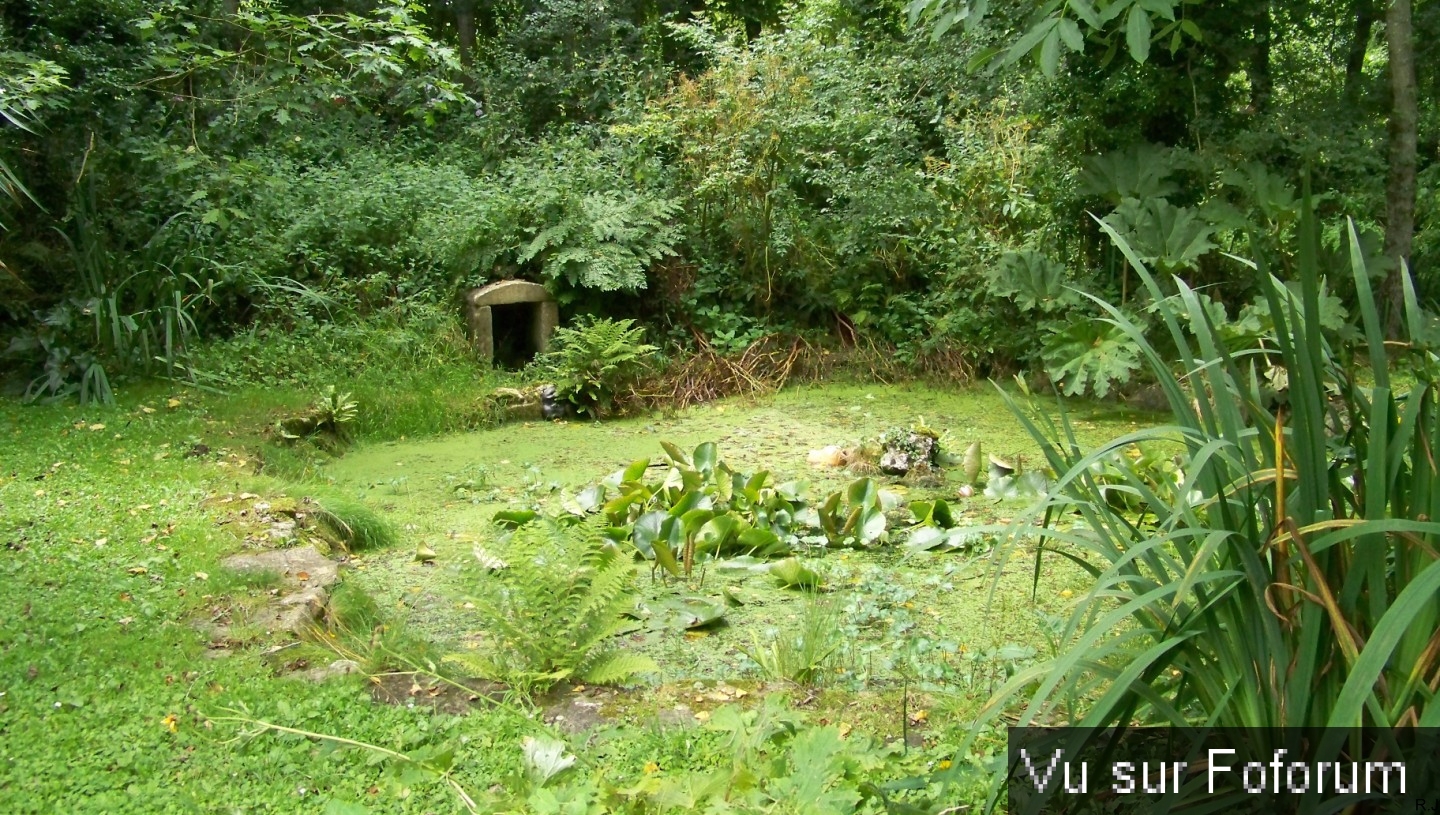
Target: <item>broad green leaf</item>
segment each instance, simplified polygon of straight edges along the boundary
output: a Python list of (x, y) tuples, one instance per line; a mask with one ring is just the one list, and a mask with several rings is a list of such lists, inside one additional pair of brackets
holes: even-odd
[(1072, 12), (1092, 29), (1098, 29), (1102, 27), (1102, 22), (1091, 0), (1069, 0), (1068, 6)]
[(533, 780), (542, 784), (574, 765), (577, 757), (566, 753), (566, 744), (556, 739), (541, 737), (525, 736), (522, 741), (522, 753), (526, 770)]
[(931, 6), (936, 4), (940, 0), (912, 0), (906, 7), (907, 16), (909, 23), (912, 27), (917, 23), (919, 19)]
[(785, 588), (793, 588), (816, 589), (821, 585), (822, 580), (818, 573), (806, 566), (796, 559), (791, 558), (776, 563), (770, 566), (769, 572), (778, 584)]
[(655, 559), (654, 542), (661, 537), (662, 525), (669, 516), (663, 511), (651, 511), (640, 516), (633, 525), (632, 536), (633, 542), (642, 555), (648, 559)]
[(847, 502), (853, 506), (869, 506), (878, 504), (878, 487), (873, 479), (867, 478), (861, 478), (851, 483), (847, 489)]
[(776, 486), (776, 493), (786, 500), (793, 503), (803, 501), (809, 490), (810, 484), (808, 480), (796, 480), (782, 483)]
[(712, 442), (704, 442), (695, 449), (693, 460), (695, 469), (707, 474), (714, 470), (718, 461), (718, 449), (716, 444)]
[(1209, 240), (1214, 229), (1202, 219), (1197, 211), (1183, 207), (1175, 207), (1162, 198), (1142, 200), (1126, 199), (1105, 221), (1116, 229), (1143, 260), (1162, 271), (1172, 273), (1197, 268), (1199, 259), (1217, 246)]
[[(1128, 382), (1134, 371), (1142, 367), (1139, 352), (1124, 330), (1110, 322), (1083, 315), (1078, 315), (1046, 341), (1042, 356), (1053, 379), (1064, 384), (1064, 394), (1072, 396), (1088, 393), (1103, 398), (1114, 384)], [(987, 485), (987, 496), (990, 492), (993, 485)]]
[(695, 597), (689, 597), (669, 600), (661, 604), (657, 613), (661, 623), (667, 627), (681, 629), (694, 629), (712, 625), (723, 620), (727, 610), (726, 601)]
[(820, 527), (830, 539), (836, 540), (841, 536), (840, 521), (838, 514), (842, 496), (838, 493), (834, 493), (817, 509)]
[(1057, 18), (1051, 17), (1038, 23), (1012, 45), (1003, 60), (1007, 64), (1014, 63), (1041, 43), (1052, 31), (1057, 24)]
[(754, 552), (766, 555), (784, 552), (787, 548), (777, 535), (771, 530), (757, 527), (753, 527), (740, 533), (737, 540), (741, 546)]
[(682, 571), (681, 567), (669, 543), (657, 537), (652, 544), (656, 562), (673, 576), (679, 577)]
[(674, 464), (685, 466), (692, 466), (690, 458), (677, 446), (670, 442), (666, 441), (660, 441), (661, 445), (669, 458)]
[(1170, 151), (1150, 144), (1142, 143), (1126, 149), (1084, 159), (1080, 179), (1080, 190), (1083, 194), (1101, 196), (1117, 206), (1129, 197), (1141, 201), (1173, 195), (1180, 189), (1169, 177), (1177, 170)]
[(647, 458), (634, 461), (623, 471), (622, 482), (639, 482), (644, 476), (651, 461)]
[(1146, 62), (1149, 55), (1153, 26), (1148, 13), (1137, 4), (1131, 7), (1127, 18), (1126, 31), (1126, 40), (1129, 53), (1136, 62), (1142, 64)]
[(905, 545), (907, 548), (920, 551), (925, 551), (940, 545), (945, 537), (943, 531), (932, 526), (920, 526), (911, 533)]
[(700, 508), (691, 510), (679, 516), (683, 531), (688, 536), (697, 534), (700, 529), (717, 514), (714, 510), (706, 508)]
[(877, 507), (867, 510), (861, 521), (859, 535), (862, 543), (871, 543), (880, 539), (885, 535), (886, 525), (886, 515)]
[(939, 40), (955, 23), (960, 22), (968, 16), (968, 9), (961, 8), (959, 9), (953, 9), (942, 14), (937, 20), (931, 34), (931, 41), (934, 42)]
[(739, 522), (731, 515), (720, 515), (710, 519), (700, 528), (696, 535), (696, 544), (704, 550), (718, 553), (736, 533)]
[(1058, 25), (1058, 33), (1060, 38), (1070, 50), (1079, 53), (1084, 51), (1084, 37), (1078, 25), (1072, 20), (1068, 18), (1063, 18)]
[(597, 484), (589, 487), (579, 493), (575, 498), (575, 504), (582, 510), (582, 514), (590, 514), (600, 507), (605, 495), (605, 487)]
[(1042, 253), (1032, 250), (1022, 250), (1004, 254), (987, 281), (990, 292), (1000, 297), (1012, 299), (1022, 311), (1038, 310), (1046, 312), (1072, 307), (1080, 302), (1080, 296), (1070, 287), (1071, 282), (1065, 265), (1053, 261)]
[[(1043, 74), (1048, 77), (1054, 77), (1058, 72), (1061, 44), (1060, 36), (1061, 24), (1051, 29), (1042, 42), (1040, 53), (1039, 63)], [(1061, 23), (1070, 22), (1067, 20), (1062, 20)]]

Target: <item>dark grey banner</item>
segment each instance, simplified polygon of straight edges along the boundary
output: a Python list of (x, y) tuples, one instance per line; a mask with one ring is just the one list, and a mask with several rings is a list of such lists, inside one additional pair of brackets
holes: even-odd
[(1184, 730), (1176, 728), (1087, 729), (1083, 728), (1010, 728), (1008, 751), (1007, 800), (1011, 815), (1063, 813), (1140, 813), (1324, 815), (1440, 814), (1440, 729), (1236, 729)]

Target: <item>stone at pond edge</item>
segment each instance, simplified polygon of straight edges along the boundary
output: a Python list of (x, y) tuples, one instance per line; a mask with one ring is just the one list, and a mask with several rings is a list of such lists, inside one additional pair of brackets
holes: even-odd
[(907, 435), (904, 441), (887, 446), (879, 461), (879, 470), (888, 475), (904, 475), (921, 464), (929, 464), (934, 456), (937, 442), (933, 436), (912, 432)]
[(551, 383), (523, 389), (509, 388), (498, 388), (491, 392), (491, 398), (508, 421), (531, 421), (564, 419), (569, 411), (567, 404), (560, 400), (557, 387)]
[(323, 621), (328, 603), (328, 593), (322, 588), (317, 586), (308, 588), (296, 593), (283, 596), (277, 601), (279, 628), (299, 634), (311, 626)]
[(285, 632), (300, 635), (324, 620), (329, 597), (326, 588), (337, 582), (339, 565), (310, 546), (233, 555), (222, 560), (222, 567), (241, 573), (274, 573), (280, 575), (285, 592), (256, 615), (255, 621), (271, 633)]
[(543, 405), (541, 395), (536, 389), (497, 388), (490, 396), (508, 421), (537, 421), (543, 419)]
[(360, 664), (354, 660), (344, 659), (339, 659), (327, 666), (315, 668), (298, 674), (299, 677), (312, 682), (324, 682), (338, 677), (361, 673), (362, 669)]
[(279, 574), (286, 585), (301, 587), (327, 587), (337, 582), (339, 564), (324, 556), (313, 545), (233, 555), (220, 561), (223, 567), (240, 573), (262, 573), (269, 572)]

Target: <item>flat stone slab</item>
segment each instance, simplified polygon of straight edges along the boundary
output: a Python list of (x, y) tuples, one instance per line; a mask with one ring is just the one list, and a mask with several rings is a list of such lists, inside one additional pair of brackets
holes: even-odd
[(357, 661), (346, 659), (340, 659), (332, 662), (327, 666), (314, 668), (297, 675), (309, 681), (319, 683), (328, 681), (335, 678), (355, 674), (362, 673), (362, 667)]
[(313, 545), (233, 555), (222, 560), (222, 566), (237, 572), (251, 573), (270, 572), (279, 574), (287, 585), (300, 588), (321, 588), (333, 585), (338, 579), (339, 564), (323, 555)]
[(505, 280), (472, 290), (467, 298), (473, 306), (488, 306), (520, 303), (553, 301), (554, 299), (543, 285), (521, 280)]

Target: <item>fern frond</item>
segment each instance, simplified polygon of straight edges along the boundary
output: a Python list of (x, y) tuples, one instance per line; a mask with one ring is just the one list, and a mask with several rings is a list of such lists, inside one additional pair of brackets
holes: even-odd
[(454, 665), (469, 676), (478, 677), (492, 677), (495, 672), (495, 665), (493, 660), (479, 652), (456, 652), (444, 656), (441, 660), (443, 664)]
[(587, 664), (579, 676), (586, 682), (596, 684), (611, 684), (638, 674), (659, 673), (659, 665), (648, 656), (620, 649), (615, 649), (601, 653)]

